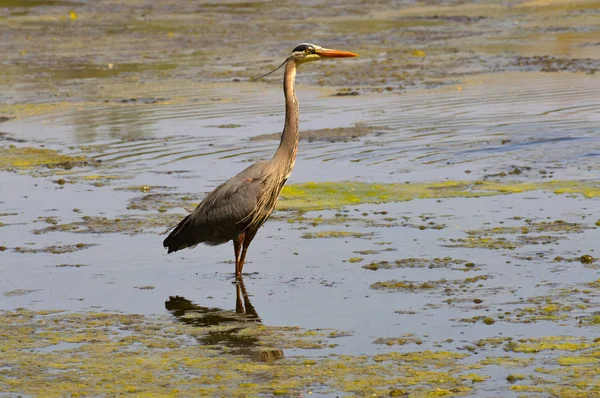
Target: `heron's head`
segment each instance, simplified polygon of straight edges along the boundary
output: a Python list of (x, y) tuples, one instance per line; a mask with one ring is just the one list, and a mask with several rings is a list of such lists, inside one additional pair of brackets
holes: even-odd
[(356, 57), (359, 55), (351, 52), (350, 52), (324, 48), (315, 44), (303, 43), (295, 47), (288, 58), (288, 60), (294, 60), (297, 64), (301, 64), (309, 62), (318, 61), (322, 59), (333, 58), (341, 58)]
[(298, 65), (309, 62), (330, 58), (341, 58), (356, 57), (359, 55), (351, 52), (349, 52), (324, 48), (314, 44), (306, 43), (302, 43), (295, 47), (288, 57), (280, 66), (265, 74), (252, 79), (251, 81), (255, 81), (260, 79), (273, 73), (291, 61)]

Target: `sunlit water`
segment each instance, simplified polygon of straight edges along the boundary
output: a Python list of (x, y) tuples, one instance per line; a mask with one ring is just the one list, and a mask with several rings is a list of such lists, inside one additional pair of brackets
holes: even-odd
[[(2, 254), (0, 293), (24, 288), (35, 292), (1, 299), (0, 307), (58, 308), (72, 310), (95, 308), (153, 314), (165, 313), (164, 302), (171, 296), (180, 295), (200, 305), (230, 309), (235, 308), (235, 288), (232, 284), (233, 252), (231, 245), (183, 251), (167, 256), (161, 245), (163, 237), (154, 233), (129, 236), (120, 234), (90, 235), (57, 232), (35, 236), (31, 230), (45, 226), (37, 217), (59, 216), (63, 223), (82, 217), (71, 209), (80, 209), (82, 214), (114, 217), (127, 214), (127, 200), (139, 194), (113, 189), (142, 184), (170, 187), (171, 192), (202, 194), (255, 160), (271, 156), (278, 141), (249, 141), (252, 136), (280, 131), (283, 121), (282, 95), (278, 86), (243, 83), (172, 92), (166, 88), (160, 97), (187, 99), (169, 104), (125, 104), (103, 103), (62, 113), (4, 123), (1, 129), (22, 138), (102, 160), (108, 169), (99, 171), (126, 178), (98, 188), (85, 183), (57, 186), (51, 179), (1, 173), (3, 211), (17, 215), (3, 217), (2, 243), (9, 248), (94, 242), (91, 248), (67, 254), (22, 254), (8, 250)], [(515, 216), (543, 220), (597, 218), (600, 211), (599, 201), (538, 192), (474, 199), (419, 200), (381, 205), (362, 205), (351, 209), (350, 216), (385, 211), (388, 217), (405, 218), (416, 224), (423, 213), (447, 227), (439, 230), (404, 227), (368, 227), (352, 224), (347, 230), (374, 233), (370, 238), (302, 239), (303, 230), (286, 222), (270, 221), (263, 227), (249, 251), (245, 282), (258, 315), (266, 325), (297, 325), (308, 328), (334, 328), (352, 332), (351, 336), (337, 339), (338, 347), (314, 353), (372, 354), (390, 349), (384, 345), (373, 345), (374, 339), (413, 333), (424, 340), (423, 350), (451, 337), (453, 349), (480, 338), (505, 335), (526, 337), (550, 334), (582, 335), (586, 332), (573, 325), (561, 327), (543, 322), (525, 325), (499, 322), (492, 326), (457, 322), (458, 319), (509, 311), (520, 300), (540, 293), (535, 288), (541, 282), (564, 284), (593, 280), (598, 271), (575, 265), (577, 273), (542, 262), (515, 261), (514, 256), (574, 256), (595, 249), (600, 238), (596, 230), (573, 235), (550, 246), (525, 246), (511, 252), (446, 247), (450, 239), (465, 237), (464, 230), (487, 226), (520, 224), (509, 219)], [(358, 123), (382, 128), (379, 134), (343, 143), (301, 141), (296, 167), (289, 182), (360, 180), (370, 182), (405, 182), (482, 179), (488, 174), (510, 171), (513, 166), (530, 167), (529, 180), (545, 179), (547, 170), (557, 179), (597, 179), (600, 150), (600, 84), (595, 76), (567, 74), (519, 75), (477, 84), (404, 94), (337, 97), (300, 89), (301, 130), (352, 126)], [(371, 283), (392, 279), (415, 281), (464, 278), (482, 274), (491, 276), (484, 286), (451, 298), (465, 304), (445, 305), (446, 296), (435, 290), (427, 292), (389, 293), (370, 289)], [(371, 271), (360, 267), (367, 262), (414, 257), (449, 257), (467, 260), (482, 266), (479, 272), (467, 273), (446, 269), (398, 269)], [(368, 257), (359, 264), (346, 261), (360, 250), (377, 250), (393, 248)], [(334, 212), (309, 212), (308, 216), (333, 216)], [(484, 299), (483, 307), (473, 308), (472, 298)], [(57, 264), (82, 264), (79, 268), (56, 268)], [(152, 290), (135, 290), (135, 286), (154, 286)], [(327, 225), (309, 231), (337, 229)], [(415, 315), (399, 314), (394, 311), (415, 311)]]

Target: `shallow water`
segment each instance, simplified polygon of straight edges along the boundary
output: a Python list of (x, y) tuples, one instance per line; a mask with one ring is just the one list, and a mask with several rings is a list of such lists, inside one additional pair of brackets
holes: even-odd
[[(304, 212), (275, 211), (249, 250), (245, 279), (247, 317), (236, 312), (241, 294), (233, 283), (232, 246), (200, 247), (167, 255), (159, 233), (186, 213), (181, 206), (200, 202), (204, 194), (253, 161), (270, 157), (279, 141), (250, 139), (261, 135), (279, 132), (283, 123), (282, 95), (277, 75), (265, 83), (198, 81), (187, 76), (116, 80), (109, 70), (106, 75), (60, 77), (70, 95), (50, 101), (45, 97), (53, 90), (33, 73), (30, 83), (14, 82), (11, 69), (4, 97), (17, 117), (0, 123), (0, 146), (55, 148), (65, 155), (86, 156), (91, 162), (81, 168), (11, 167), (0, 172), (0, 309), (63, 310), (168, 316), (169, 324), (214, 315), (212, 325), (259, 322), (267, 327), (297, 326), (312, 331), (335, 330), (318, 349), (293, 345), (282, 350), (287, 359), (325, 360), (329, 355), (365, 355), (372, 361), (377, 354), (444, 350), (468, 355), (457, 372), (476, 371), (491, 377), (470, 387), (470, 391), (436, 390), (437, 383), (427, 383), (428, 395), (519, 396), (506, 375), (523, 372), (526, 388), (542, 386), (541, 393), (564, 396), (554, 390), (559, 380), (582, 396), (594, 396), (600, 385), (558, 362), (558, 357), (581, 354), (553, 346), (539, 355), (514, 350), (511, 342), (565, 335), (589, 343), (582, 358), (597, 358), (598, 254), (600, 202), (597, 195), (600, 156), (600, 83), (597, 75), (584, 68), (578, 72), (534, 72), (526, 66), (514, 72), (443, 75), (439, 65), (436, 83), (382, 93), (370, 79), (361, 88), (344, 72), (340, 78), (356, 89), (360, 95), (335, 94), (348, 93), (355, 89), (312, 85), (326, 69), (312, 69), (310, 64), (298, 74), (301, 129), (323, 132), (300, 142), (298, 161), (288, 184), (354, 181), (405, 184), (406, 188), (430, 184), (407, 201), (382, 200), (382, 204), (358, 196), (348, 205)], [(423, 16), (437, 11), (434, 23), (429, 20), (396, 20), (361, 24), (361, 37), (374, 30), (418, 26), (430, 34), (457, 27), (442, 17), (450, 9), (424, 9)], [(483, 15), (474, 30), (505, 26), (485, 5), (462, 11)], [(366, 125), (370, 134), (336, 142), (328, 142), (326, 128), (347, 128), (349, 137)], [(532, 358), (528, 366), (481, 365), (490, 357)], [(233, 348), (256, 360), (245, 350), (260, 344), (218, 335), (224, 347)], [(460, 190), (461, 185), (498, 183), (499, 190), (472, 197), (472, 187)], [(315, 395), (364, 394), (369, 390), (315, 389)], [(81, 343), (60, 340), (55, 346), (37, 347), (49, 355)], [(593, 56), (596, 45), (573, 48), (570, 56)], [(430, 192), (459, 186), (459, 194), (431, 196)], [(563, 369), (550, 383), (539, 369)], [(183, 296), (183, 309), (174, 308), (170, 297)], [(279, 361), (279, 345), (269, 353), (275, 367)], [(595, 43), (593, 35), (583, 35), (575, 42)], [(283, 194), (280, 206), (293, 199), (293, 190)], [(547, 35), (532, 39), (547, 44)], [(503, 36), (503, 47), (515, 37)], [(478, 51), (498, 51), (493, 45)]]
[[(444, 226), (440, 229), (420, 229), (391, 222), (386, 227), (351, 221), (339, 226), (309, 226), (273, 220), (267, 223), (250, 249), (245, 282), (255, 308), (265, 326), (296, 325), (307, 329), (331, 328), (352, 333), (336, 340), (337, 347), (312, 353), (288, 349), (285, 355), (372, 354), (399, 350), (398, 346), (374, 345), (374, 339), (413, 335), (420, 339), (419, 349), (458, 348), (480, 339), (505, 336), (524, 338), (552, 335), (589, 336), (588, 328), (580, 328), (574, 319), (558, 325), (552, 322), (476, 324), (459, 322), (477, 315), (491, 317), (523, 307), (533, 296), (552, 295), (552, 289), (579, 286), (598, 277), (598, 271), (578, 263), (554, 264), (554, 256), (571, 258), (593, 253), (599, 238), (594, 224), (600, 209), (599, 200), (537, 191), (487, 198), (422, 199), (408, 202), (348, 207), (348, 216), (372, 221), (404, 218), (415, 225), (425, 225), (424, 217)], [(151, 193), (191, 193), (195, 199), (252, 160), (270, 156), (278, 141), (252, 142), (250, 136), (276, 131), (281, 122), (281, 95), (274, 89), (240, 84), (218, 88), (229, 101), (210, 106), (195, 105), (194, 99), (218, 94), (213, 88), (189, 93), (186, 103), (169, 105), (107, 105), (3, 123), (3, 130), (19, 137), (104, 161), (100, 169), (70, 171), (74, 184), (57, 185), (53, 179), (3, 173), (3, 212), (14, 214), (2, 216), (3, 274), (0, 291), (31, 290), (28, 294), (5, 297), (0, 305), (5, 309), (13, 308), (123, 311), (127, 313), (163, 314), (169, 296), (182, 296), (200, 306), (235, 309), (230, 244), (214, 248), (202, 247), (166, 256), (156, 229), (149, 234), (79, 234), (68, 232), (31, 233), (47, 225), (43, 219), (55, 216), (61, 224), (79, 220), (82, 214), (112, 218), (137, 213), (127, 209), (128, 201), (143, 193), (118, 189), (133, 186), (158, 186)], [(383, 127), (380, 134), (342, 143), (303, 142), (291, 182), (347, 180), (398, 182), (441, 181), (451, 178), (478, 180), (519, 166), (524, 174), (498, 178), (540, 182), (549, 175), (555, 179), (593, 179), (599, 170), (595, 159), (600, 152), (600, 128), (597, 78), (586, 76), (513, 75), (509, 78), (466, 84), (459, 90), (435, 90), (388, 96), (331, 97), (315, 91), (300, 91), (303, 129), (352, 126), (356, 123)], [(546, 245), (526, 244), (513, 250), (454, 247), (448, 242), (465, 237), (465, 231), (497, 226), (524, 226), (523, 220), (580, 222), (593, 229), (555, 234), (560, 239)], [(454, 280), (479, 275), (490, 278), (465, 289), (438, 289), (395, 292), (373, 290), (372, 283), (394, 279), (411, 281)], [(407, 268), (368, 270), (360, 267), (372, 261), (446, 257), (467, 260), (478, 267), (472, 272), (458, 266), (447, 269)], [(37, 248), (90, 242), (93, 247), (62, 254), (14, 252), (15, 247)], [(303, 233), (333, 230), (371, 233), (363, 238), (302, 239)], [(117, 176), (98, 187), (81, 178), (87, 174)], [(306, 212), (305, 217), (333, 218), (336, 211)], [(354, 256), (365, 259), (356, 263), (346, 261)], [(376, 254), (359, 255), (355, 252), (371, 250)], [(225, 123), (242, 127), (218, 128)], [(259, 90), (261, 101), (252, 100)], [(168, 212), (184, 213), (176, 207)]]

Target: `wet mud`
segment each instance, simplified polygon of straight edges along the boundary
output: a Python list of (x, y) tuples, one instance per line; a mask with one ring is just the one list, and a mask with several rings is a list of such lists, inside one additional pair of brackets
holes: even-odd
[[(593, 397), (600, 395), (599, 299), (600, 115), (600, 2), (551, 0), (465, 3), (456, 1), (376, 3), (353, 1), (336, 4), (177, 2), (149, 1), (121, 2), (17, 1), (4, 1), (0, 14), (2, 64), (0, 106), (0, 273), (0, 391), (11, 396), (146, 395), (183, 396), (503, 396)], [(276, 67), (299, 40), (357, 52), (362, 56), (347, 62), (318, 62), (299, 69), (297, 94), (301, 109), (300, 140), (296, 165), (273, 214), (250, 246), (243, 284), (233, 284), (232, 246), (199, 247), (166, 256), (161, 232), (175, 224), (213, 188), (252, 162), (272, 156), (284, 124), (280, 73), (250, 84), (249, 79)]]

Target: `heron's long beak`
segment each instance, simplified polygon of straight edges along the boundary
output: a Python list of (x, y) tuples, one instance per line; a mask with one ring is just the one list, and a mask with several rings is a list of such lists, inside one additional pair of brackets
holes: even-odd
[(320, 56), (324, 58), (338, 58), (355, 57), (359, 56), (358, 54), (350, 52), (332, 49), (322, 48), (315, 51)]

